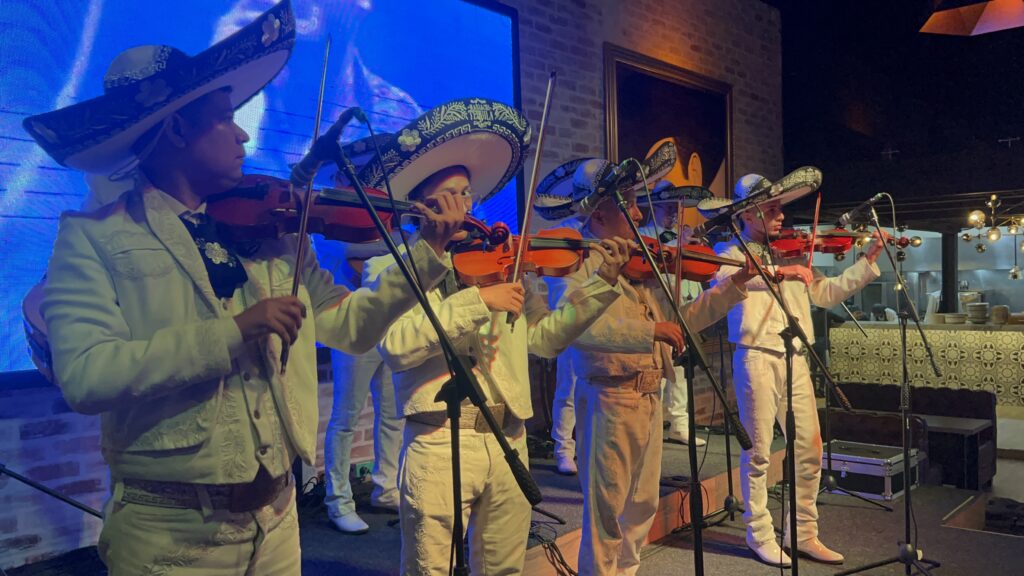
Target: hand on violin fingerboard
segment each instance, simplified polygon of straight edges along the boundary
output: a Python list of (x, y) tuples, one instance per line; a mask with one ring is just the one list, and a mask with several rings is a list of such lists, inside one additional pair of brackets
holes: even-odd
[(814, 278), (812, 270), (806, 266), (800, 265), (789, 265), (785, 266), (777, 267), (777, 275), (781, 276), (782, 280), (795, 280), (800, 281), (809, 286)]
[(609, 285), (615, 285), (623, 267), (628, 263), (634, 250), (639, 246), (633, 241), (618, 237), (602, 240), (599, 244), (595, 244), (591, 247), (602, 255), (603, 261), (597, 272)]
[(440, 194), (431, 198), (430, 202), (436, 206), (436, 211), (419, 202), (413, 202), (425, 218), (420, 230), (422, 238), (434, 249), (438, 256), (443, 255), (446, 247), (453, 236), (460, 230), (466, 215), (466, 209), (462, 201), (448, 194)]
[(479, 289), (481, 298), (486, 306), (493, 312), (509, 312), (517, 316), (521, 314), (525, 296), (525, 291), (522, 282), (504, 283), (496, 284), (485, 287)]

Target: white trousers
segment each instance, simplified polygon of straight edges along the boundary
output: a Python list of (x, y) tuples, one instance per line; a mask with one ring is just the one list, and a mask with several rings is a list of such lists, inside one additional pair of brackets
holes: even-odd
[(553, 401), (552, 420), (552, 438), (554, 442), (555, 455), (571, 459), (576, 456), (576, 444), (573, 436), (576, 420), (574, 406), (575, 374), (569, 354), (563, 354), (558, 357), (556, 365), (556, 387)]
[(374, 457), (372, 476), (375, 487), (371, 498), (375, 504), (398, 506), (397, 476), (398, 460), (404, 419), (397, 418), (391, 372), (376, 350), (355, 356), (332, 350), (332, 366), (334, 378), (332, 413), (326, 430), (325, 447), (326, 505), (329, 515), (336, 518), (356, 511), (349, 476), (353, 438), (359, 415), (368, 395), (372, 392), (374, 411), (373, 445)]
[(581, 380), (577, 382), (575, 400), (578, 423), (578, 464), (584, 503), (582, 532), (578, 563), (579, 576), (634, 575), (639, 569), (641, 548), (653, 523), (658, 506), (662, 450), (662, 404), (658, 394), (641, 394), (631, 389), (595, 385)]
[(670, 423), (671, 429), (687, 437), (689, 420), (687, 411), (688, 407), (688, 394), (685, 376), (685, 366), (674, 366), (675, 382), (663, 380), (663, 398), (665, 417)]
[[(753, 443), (752, 449), (742, 451), (740, 461), (741, 488), (746, 510), (743, 517), (747, 525), (747, 542), (752, 545), (761, 544), (775, 539), (771, 515), (767, 508), (767, 494), (766, 477), (770, 461), (773, 424), (777, 420), (784, 430), (787, 402), (785, 358), (784, 354), (739, 347), (734, 354), (733, 374), (740, 418)], [(795, 449), (797, 500), (797, 543), (815, 537), (818, 533), (816, 500), (820, 483), (822, 444), (813, 387), (805, 355), (796, 355), (793, 364), (793, 405), (796, 429)], [(785, 522), (787, 533), (789, 524)]]
[[(460, 433), (462, 500), (462, 517), (469, 539), (469, 566), (472, 574), (479, 576), (509, 576), (522, 574), (530, 525), (531, 507), (515, 481), (498, 443), (492, 434), (463, 429)], [(448, 576), (452, 541), (453, 517), (451, 430), (408, 420), (406, 424), (401, 455), (400, 485), (401, 551), (401, 573), (405, 576)], [(517, 419), (505, 427), (505, 435), (512, 448), (518, 451), (521, 461), (528, 466), (525, 425)]]
[(97, 546), (98, 552), (112, 576), (164, 575), (171, 576), (299, 576), (301, 567), (298, 517), (296, 512), (294, 487), (288, 486), (273, 503), (251, 512), (234, 513), (223, 510), (202, 511), (195, 509), (165, 508), (134, 503), (108, 502), (105, 509), (106, 517)]

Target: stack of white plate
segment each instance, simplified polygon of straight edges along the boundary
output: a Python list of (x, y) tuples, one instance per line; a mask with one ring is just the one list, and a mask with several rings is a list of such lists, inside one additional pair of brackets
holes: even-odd
[(969, 303), (966, 305), (967, 309), (968, 321), (974, 324), (984, 324), (987, 322), (989, 313), (989, 304), (984, 302), (979, 303)]
[(967, 319), (967, 314), (961, 313), (946, 313), (944, 317), (944, 324), (964, 324)]

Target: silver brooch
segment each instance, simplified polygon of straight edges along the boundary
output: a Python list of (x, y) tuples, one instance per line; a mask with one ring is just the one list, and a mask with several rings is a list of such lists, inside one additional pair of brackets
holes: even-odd
[(231, 262), (229, 252), (217, 242), (207, 242), (204, 247), (204, 251), (208, 259), (215, 264), (223, 264)]

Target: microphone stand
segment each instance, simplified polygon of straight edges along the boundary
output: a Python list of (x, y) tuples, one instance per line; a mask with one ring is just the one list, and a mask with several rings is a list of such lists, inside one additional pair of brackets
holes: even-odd
[[(690, 509), (690, 519), (694, 537), (694, 573), (698, 576), (704, 575), (703, 553), (703, 507), (701, 487), (698, 471), (697, 447), (695, 442), (696, 434), (693, 383), (696, 369), (698, 365), (707, 377), (714, 391), (722, 402), (726, 421), (732, 421), (735, 427), (738, 441), (746, 450), (753, 446), (750, 438), (735, 414), (730, 409), (724, 393), (711, 370), (702, 349), (671, 296), (671, 291), (664, 277), (658, 273), (654, 273), (664, 294), (683, 333), (687, 355), (685, 370), (687, 391), (688, 433), (691, 440), (688, 444), (690, 471), (689, 493)], [(642, 251), (644, 258), (654, 266), (657, 261), (654, 257), (649, 247), (643, 240), (640, 230), (629, 214), (629, 205), (617, 186), (612, 186), (615, 200)]]
[(735, 212), (729, 223), (733, 234), (740, 248), (754, 263), (759, 275), (766, 286), (767, 290), (778, 304), (786, 319), (787, 326), (779, 334), (785, 345), (786, 379), (787, 389), (787, 408), (785, 422), (786, 450), (786, 474), (789, 487), (789, 524), (791, 569), (794, 576), (799, 574), (799, 553), (797, 541), (795, 437), (796, 433), (795, 417), (793, 409), (793, 360), (795, 353), (793, 339), (798, 338), (803, 345), (804, 349), (819, 368), (827, 384), (827, 391), (835, 394), (840, 406), (849, 411), (853, 410), (849, 401), (836, 384), (824, 363), (810, 344), (809, 338), (787, 305), (779, 287), (774, 284), (759, 261), (754, 257), (735, 220)]
[[(739, 506), (738, 500), (734, 494), (734, 485), (732, 475), (733, 466), (731, 460), (731, 426), (729, 418), (724, 418), (724, 425), (725, 447), (725, 455), (728, 491), (723, 504), (724, 509), (728, 514), (730, 521), (734, 521), (736, 511), (742, 512), (743, 508)], [(724, 383), (726, 379), (725, 356), (725, 350), (726, 342), (724, 337), (724, 333), (727, 329), (720, 320), (717, 331), (719, 343), (720, 381)]]
[[(908, 305), (899, 314), (900, 322), (902, 373), (900, 410), (903, 433), (902, 438), (903, 470), (905, 490), (904, 497), (904, 539), (896, 556), (837, 573), (837, 576), (853, 574), (892, 564), (901, 563), (905, 565), (905, 574), (909, 576), (915, 567), (921, 574), (931, 576), (925, 565), (932, 568), (941, 566), (939, 562), (925, 558), (923, 552), (911, 541), (912, 501), (910, 458), (910, 446), (912, 441), (911, 418), (911, 390), (909, 379), (907, 345), (907, 335), (908, 319), (912, 319), (915, 323), (933, 370), (937, 377), (941, 377), (941, 373), (922, 327), (916, 306), (908, 293), (905, 280), (889, 248), (888, 243), (883, 241), (883, 247), (895, 273), (900, 295)], [(876, 211), (871, 208), (872, 222), (880, 237), (882, 229)]]
[(465, 555), (462, 504), (459, 420), (462, 400), (468, 398), (479, 410), (496, 439), (519, 486), (531, 506), (538, 504), (542, 499), (539, 488), (522, 462), (517, 451), (510, 446), (494, 416), (487, 406), (485, 396), (472, 370), (472, 358), (457, 355), (452, 343), (431, 306), (421, 286), (416, 281), (408, 263), (402, 258), (397, 246), (380, 218), (350, 162), (339, 145), (335, 151), (337, 165), (342, 169), (362, 201), (364, 206), (423, 310), (428, 320), (438, 335), (440, 345), (452, 376), (442, 387), (436, 398), (445, 402), (451, 427), (453, 508), (453, 546), (455, 550), (455, 561), (454, 574), (460, 576), (469, 574)]

